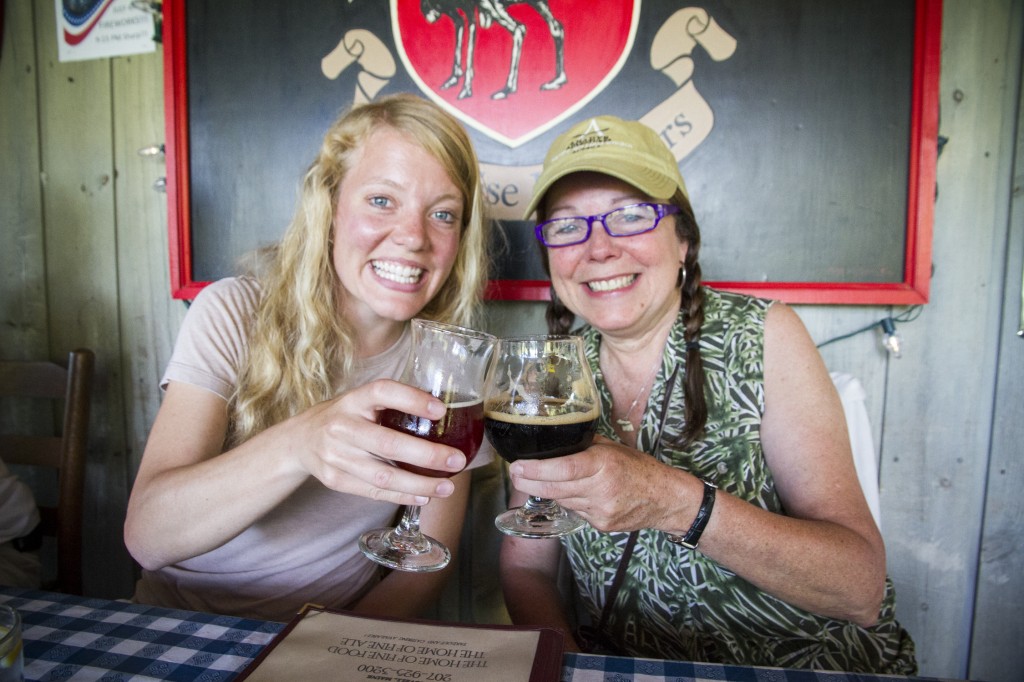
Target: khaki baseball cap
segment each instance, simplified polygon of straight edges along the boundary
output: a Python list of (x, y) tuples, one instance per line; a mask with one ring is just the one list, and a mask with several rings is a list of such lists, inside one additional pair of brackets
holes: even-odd
[(531, 199), (523, 217), (528, 220), (535, 211), (546, 193), (556, 181), (572, 173), (590, 171), (606, 174), (633, 185), (654, 199), (669, 200), (678, 188), (688, 199), (688, 194), (675, 157), (653, 130), (641, 122), (624, 120), (614, 116), (604, 115), (591, 118), (575, 125), (557, 138), (548, 150), (541, 173), (534, 186)]

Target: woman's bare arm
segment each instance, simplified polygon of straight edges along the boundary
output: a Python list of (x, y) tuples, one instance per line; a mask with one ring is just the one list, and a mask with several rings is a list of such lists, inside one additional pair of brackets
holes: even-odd
[(425, 393), (391, 380), (378, 380), (314, 407), (266, 430), (236, 448), (221, 452), (228, 426), (227, 404), (221, 397), (189, 384), (171, 382), (154, 424), (130, 498), (125, 526), (125, 541), (134, 558), (146, 569), (155, 569), (199, 555), (226, 543), (287, 497), (312, 474), (331, 489), (404, 505), (453, 494), (454, 484), (449, 480), (417, 475), (393, 466), (389, 460), (401, 460), (440, 470), (461, 471), (466, 459), (460, 451), (376, 425), (376, 413), (387, 406), (432, 418), (439, 418), (443, 403)]

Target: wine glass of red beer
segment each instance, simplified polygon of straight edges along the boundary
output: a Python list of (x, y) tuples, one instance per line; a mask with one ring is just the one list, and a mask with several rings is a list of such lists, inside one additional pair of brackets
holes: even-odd
[[(477, 453), (483, 437), (482, 386), (494, 349), (495, 336), (453, 325), (414, 318), (412, 322), (413, 349), (399, 381), (429, 392), (447, 405), (446, 414), (439, 420), (432, 420), (390, 409), (383, 410), (378, 422), (392, 429), (458, 448), (466, 455), (467, 466)], [(440, 570), (449, 563), (451, 554), (444, 544), (422, 533), (419, 527), (420, 506), (406, 506), (397, 527), (376, 529), (363, 534), (359, 541), (360, 548), (367, 557), (385, 566), (403, 571), (420, 572)], [(403, 469), (427, 476), (450, 477), (452, 473), (396, 462)]]
[[(584, 354), (582, 339), (578, 336), (560, 335), (537, 335), (499, 339), (492, 370), (489, 375), (484, 393), (484, 425), (487, 438), (501, 456), (510, 463), (518, 459), (544, 459), (564, 456), (586, 449), (592, 442), (600, 413), (600, 403), (596, 387)], [(507, 534), (527, 538), (559, 537), (577, 532), (586, 522), (575, 512), (563, 508), (552, 500), (529, 496), (525, 505), (503, 512), (494, 520), (498, 529)]]

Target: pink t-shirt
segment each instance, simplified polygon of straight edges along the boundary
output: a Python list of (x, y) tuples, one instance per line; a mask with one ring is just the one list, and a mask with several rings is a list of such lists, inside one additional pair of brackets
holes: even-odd
[[(363, 556), (357, 545), (358, 536), (367, 529), (393, 525), (399, 506), (332, 491), (312, 477), (276, 508), (220, 548), (157, 571), (143, 571), (133, 600), (141, 603), (287, 622), (307, 602), (341, 609), (355, 601), (379, 580), (378, 566)], [(209, 285), (196, 297), (185, 318), (170, 362), (160, 386), (176, 380), (205, 388), (227, 400), (234, 387), (239, 366), (247, 344), (245, 321), (253, 316), (259, 296), (259, 285), (250, 278), (228, 278)], [(349, 386), (361, 385), (378, 378), (398, 378), (412, 340), (408, 328), (396, 344), (375, 356), (359, 361)], [(493, 460), (493, 449), (485, 441), (470, 467), (478, 467)]]

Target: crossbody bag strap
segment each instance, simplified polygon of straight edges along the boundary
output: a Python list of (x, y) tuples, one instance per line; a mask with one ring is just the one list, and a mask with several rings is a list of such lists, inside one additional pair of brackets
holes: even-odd
[(639, 531), (635, 530), (630, 533), (628, 538), (618, 565), (617, 570), (607, 595), (601, 618), (597, 627), (598, 631), (603, 633), (618, 593), (621, 587), (632, 554), (637, 540)]
[[(611, 650), (615, 650), (615, 646), (607, 640), (605, 633), (605, 627), (609, 618), (622, 583), (638, 537), (639, 531), (635, 530), (630, 533), (618, 564), (617, 569), (607, 593), (600, 620), (596, 627), (581, 626), (578, 630), (584, 645), (592, 646), (596, 644), (600, 644)], [(666, 383), (661, 408), (661, 423), (652, 450), (653, 455), (660, 446), (661, 434), (663, 429), (669, 402), (679, 371), (678, 365)]]
[(600, 619), (596, 627), (582, 626), (578, 628), (580, 643), (587, 652), (594, 652), (600, 647), (608, 651), (617, 651), (615, 644), (608, 639), (604, 630), (625, 577), (626, 571), (640, 531), (634, 530), (630, 534), (627, 540), (615, 574), (607, 592)]

